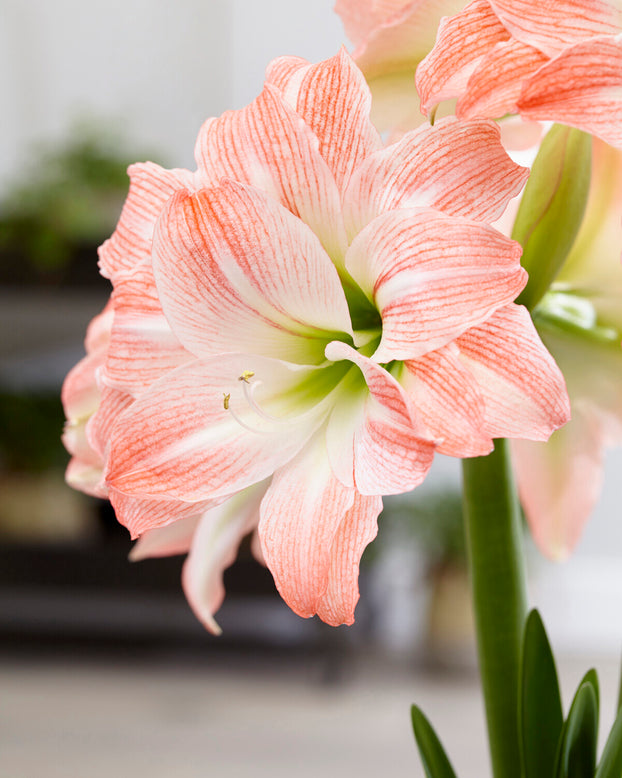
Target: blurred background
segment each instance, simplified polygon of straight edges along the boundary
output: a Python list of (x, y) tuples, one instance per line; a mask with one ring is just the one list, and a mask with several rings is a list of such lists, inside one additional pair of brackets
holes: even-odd
[[(295, 54), (314, 61), (333, 55), (346, 40), (330, 0), (176, 0), (90, 0), (1, 0), (0, 27), (0, 379), (0, 776), (31, 778), (62, 776), (316, 776), (320, 769), (339, 776), (422, 775), (409, 729), (408, 705), (417, 701), (437, 724), (461, 776), (481, 776), (487, 769), (461, 533), (459, 463), (440, 457), (429, 479), (415, 494), (387, 501), (378, 539), (364, 555), (356, 626), (336, 629), (294, 616), (277, 598), (270, 575), (245, 550), (226, 575), (227, 599), (217, 618), (225, 633), (218, 639), (204, 633), (181, 595), (181, 558), (128, 563), (129, 539), (107, 505), (66, 488), (62, 474), (68, 458), (60, 442), (63, 419), (58, 393), (65, 374), (82, 357), (85, 325), (104, 306), (110, 286), (97, 272), (96, 247), (113, 231), (127, 188), (126, 165), (148, 158), (168, 167), (192, 167), (194, 139), (205, 117), (248, 104), (261, 89), (266, 64), (280, 54)], [(566, 698), (588, 665), (597, 665), (603, 679), (603, 730), (613, 716), (619, 650), (622, 645), (622, 524), (619, 520), (621, 453), (608, 456), (604, 495), (574, 557), (554, 566), (528, 544), (531, 601), (540, 608), (562, 666)]]

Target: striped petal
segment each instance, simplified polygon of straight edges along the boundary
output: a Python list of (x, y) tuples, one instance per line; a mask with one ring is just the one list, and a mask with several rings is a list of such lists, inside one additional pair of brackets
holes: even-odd
[(368, 156), (382, 146), (380, 138), (370, 119), (371, 95), (362, 73), (354, 64), (350, 56), (343, 49), (335, 57), (305, 68), (288, 69), (288, 77), (284, 78), (284, 67), (276, 59), (268, 73), (269, 80), (274, 69), (273, 79), (279, 74), (279, 85), (285, 97), (319, 139), (319, 150), (331, 171), (340, 190), (344, 189), (354, 169)]
[(469, 79), (466, 91), (457, 102), (456, 115), (462, 118), (479, 116), (486, 117), (502, 117), (506, 114), (517, 112), (517, 105), (524, 79), (548, 61), (548, 58), (536, 49), (513, 39), (496, 44), (484, 57)]
[(129, 192), (121, 213), (115, 232), (99, 249), (99, 262), (101, 274), (114, 281), (118, 274), (133, 269), (136, 265), (149, 260), (151, 245), (155, 223), (164, 205), (177, 190), (189, 188), (193, 190), (195, 182), (195, 174), (183, 169), (168, 170), (150, 162), (131, 165), (128, 169), (130, 180)]
[(240, 110), (227, 112), (217, 119), (209, 119), (200, 130), (195, 151), (199, 172), (208, 185), (217, 185), (223, 177), (255, 186), (267, 193), (309, 225), (318, 236), (328, 252), (337, 262), (345, 249), (345, 237), (341, 215), (339, 190), (328, 166), (320, 154), (318, 138), (287, 103), (277, 88), (268, 83), (259, 97), (248, 106)]
[[(139, 559), (164, 554), (163, 541), (159, 546), (161, 550), (157, 554), (154, 546), (158, 538), (162, 541), (168, 538), (168, 554), (181, 553), (182, 537), (188, 532), (188, 526), (207, 510), (219, 504), (222, 500), (207, 500), (192, 502), (164, 497), (151, 498), (125, 494), (114, 488), (109, 488), (109, 497), (119, 523), (127, 528), (132, 539), (145, 538), (145, 546), (136, 545), (130, 555), (131, 559)], [(173, 533), (177, 533), (177, 551), (172, 549)], [(149, 540), (146, 536), (153, 532), (159, 533)], [(178, 532), (184, 528), (183, 532)]]
[(153, 263), (160, 301), (174, 332), (187, 349), (199, 356), (234, 351), (272, 356), (307, 364), (321, 361), (328, 332), (352, 332), (346, 300), (336, 269), (311, 230), (284, 208), (258, 190), (225, 180), (220, 187), (198, 191), (195, 195), (180, 193), (173, 198), (159, 222), (154, 241)]
[(181, 344), (173, 332), (165, 316), (159, 299), (151, 266), (142, 263), (131, 272), (120, 275), (116, 280), (112, 298), (114, 306), (114, 318), (105, 370), (105, 380), (108, 385), (138, 396), (165, 373), (195, 358)]
[(446, 99), (460, 96), (465, 90), (470, 77), (482, 58), (497, 44), (510, 39), (510, 34), (495, 14), (488, 0), (471, 0), (460, 13), (442, 20), (439, 26), (435, 47), (417, 68), (416, 83), (421, 102), (421, 110), (426, 115), (430, 115), (435, 106)]
[(214, 614), (222, 604), (225, 594), (223, 579), (223, 571), (234, 562), (241, 542), (259, 523), (259, 505), (265, 491), (265, 484), (261, 484), (236, 495), (221, 505), (203, 514), (196, 529), (189, 554), (182, 570), (182, 582), (185, 594), (193, 611), (201, 623), (212, 633), (220, 634), (221, 630), (214, 618)]
[(539, 49), (549, 57), (553, 57), (569, 46), (591, 37), (603, 35), (614, 35), (622, 29), (622, 6), (618, 0), (557, 0), (537, 3), (532, 0), (490, 0), (490, 4), (503, 24), (516, 39)]
[(350, 375), (342, 397), (337, 399), (327, 427), (328, 456), (336, 476), (345, 486), (355, 486), (359, 493), (366, 495), (399, 493), (411, 490), (423, 481), (432, 463), (435, 447), (434, 441), (423, 439), (426, 431), (419, 419), (417, 409), (397, 381), (382, 367), (343, 343), (333, 342), (326, 348), (326, 357), (334, 361), (343, 360), (351, 361), (361, 371), (364, 382)]
[(591, 133), (618, 148), (622, 148), (622, 34), (615, 37), (597, 37), (568, 48), (525, 81), (518, 103), (518, 107), (523, 117), (564, 123)]
[(168, 497), (191, 502), (224, 497), (264, 479), (292, 458), (328, 413), (308, 385), (319, 375), (324, 376), (326, 370), (316, 371), (256, 356), (236, 355), (221, 355), (184, 365), (156, 382), (119, 417), (112, 433), (107, 481), (120, 492), (143, 497)]
[(374, 302), (382, 317), (382, 338), (373, 358), (381, 363), (396, 359), (413, 359), (445, 345), (469, 328), (483, 321), (498, 308), (512, 301), (525, 285), (526, 273), (520, 266), (521, 247), (487, 225), (447, 216), (433, 211), (406, 210), (389, 212), (375, 219), (352, 243), (347, 258), (348, 271)]
[(526, 308), (512, 304), (496, 312), (485, 322), (469, 330), (456, 340), (463, 361), (476, 379), (485, 404), (485, 432), (492, 437), (516, 437), (545, 441), (553, 431), (567, 422), (570, 415), (569, 401), (562, 373), (540, 340)]
[(354, 607), (358, 598), (357, 578), (360, 555), (364, 547), (376, 534), (376, 519), (382, 504), (378, 497), (360, 497), (354, 489), (343, 486), (334, 476), (327, 458), (323, 436), (318, 434), (291, 463), (276, 473), (261, 505), (259, 531), (263, 554), (280, 594), (294, 612), (305, 618), (320, 612), (334, 625), (354, 621)]
[(452, 344), (446, 347), (429, 353), (415, 360), (405, 361), (400, 383), (416, 407), (422, 422), (426, 425), (429, 437), (437, 441), (437, 451), (442, 454), (458, 457), (471, 457), (487, 455), (493, 449), (492, 439), (485, 431), (485, 404), (473, 375), (461, 362), (457, 347)]
[(499, 129), (493, 122), (481, 120), (460, 121), (451, 117), (437, 123), (434, 127), (427, 125), (405, 135), (402, 140), (373, 155), (354, 173), (344, 199), (344, 213), (348, 233), (351, 239), (377, 215), (399, 208), (430, 207), (455, 216), (462, 216), (480, 221), (493, 221), (500, 217), (511, 198), (520, 192), (529, 174), (528, 169), (515, 164), (508, 156), (501, 143)]
[(145, 531), (136, 541), (129, 555), (130, 561), (140, 561), (150, 558), (157, 558), (185, 554), (190, 550), (195, 531), (200, 519), (200, 514), (196, 514), (180, 519), (170, 524)]

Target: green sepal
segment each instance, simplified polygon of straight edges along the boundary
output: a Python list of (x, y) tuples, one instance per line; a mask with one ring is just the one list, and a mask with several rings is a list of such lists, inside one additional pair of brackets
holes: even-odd
[(418, 706), (412, 705), (411, 714), (413, 729), (416, 741), (427, 778), (456, 778), (455, 773), (440, 741), (429, 721)]
[(598, 686), (595, 671), (591, 670), (586, 675), (580, 684), (571, 705), (569, 713), (563, 727), (557, 754), (555, 774), (556, 778), (594, 778), (596, 763), (598, 724)]
[(530, 276), (527, 285), (516, 301), (532, 311), (548, 289), (563, 265), (572, 247), (582, 222), (590, 188), (592, 143), (591, 136), (579, 130), (562, 125), (554, 125), (545, 137), (532, 167), (513, 228), (512, 238), (523, 245), (522, 264)]
[(615, 720), (610, 732), (601, 757), (595, 776), (595, 778), (619, 778), (622, 774), (622, 709), (620, 709)]
[(554, 773), (557, 750), (563, 726), (563, 711), (555, 662), (542, 620), (537, 610), (532, 610), (529, 614), (525, 627), (520, 681), (519, 718), (521, 753), (524, 778), (550, 778)]

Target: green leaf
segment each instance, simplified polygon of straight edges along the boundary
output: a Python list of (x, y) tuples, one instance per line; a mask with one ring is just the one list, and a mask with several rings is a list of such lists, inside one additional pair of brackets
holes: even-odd
[(593, 682), (595, 675), (594, 671), (590, 671), (580, 685), (574, 698), (566, 721), (563, 728), (556, 760), (556, 769), (555, 774), (557, 778), (593, 778), (596, 764), (597, 735), (598, 725), (598, 697)]
[(558, 744), (563, 725), (563, 713), (557, 673), (553, 654), (540, 615), (536, 610), (532, 610), (527, 619), (524, 637), (519, 700), (519, 722), (523, 773), (525, 778), (549, 778), (553, 775)]
[(581, 225), (589, 193), (591, 172), (591, 136), (579, 130), (561, 125), (554, 125), (544, 138), (534, 164), (523, 195), (511, 237), (523, 245), (522, 264), (529, 274), (529, 282), (516, 301), (532, 311), (548, 289), (567, 258)]
[(622, 708), (622, 667), (621, 669), (618, 692), (617, 709), (619, 712)]
[(414, 705), (411, 708), (411, 715), (414, 734), (427, 778), (456, 778), (455, 773), (441, 743), (428, 720), (418, 706)]
[(622, 774), (622, 711), (620, 709), (610, 732), (602, 754), (601, 759), (594, 778), (619, 778)]

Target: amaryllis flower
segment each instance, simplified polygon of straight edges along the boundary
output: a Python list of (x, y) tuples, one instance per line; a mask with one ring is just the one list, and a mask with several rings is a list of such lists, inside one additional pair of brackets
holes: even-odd
[(384, 148), (369, 118), (370, 95), (361, 73), (344, 52), (318, 65), (286, 57), (271, 63), (263, 93), (248, 107), (205, 122), (196, 145), (197, 172), (167, 171), (150, 164), (132, 169), (132, 187), (116, 233), (101, 251), (102, 270), (113, 280), (113, 326), (100, 380), (114, 399), (131, 397), (110, 425), (112, 401), (101, 406), (89, 424), (103, 414), (104, 481), (119, 518), (139, 540), (136, 556), (189, 550), (183, 579), (192, 605), (207, 625), (222, 596), (220, 572), (231, 560), (241, 537), (257, 526), (259, 550), (287, 604), (303, 617), (317, 614), (330, 624), (351, 623), (358, 594), (358, 564), (362, 551), (376, 533), (382, 495), (410, 490), (424, 479), (436, 451), (461, 457), (489, 453), (494, 436), (545, 438), (568, 419), (567, 397), (561, 373), (539, 340), (526, 311), (512, 302), (527, 280), (520, 264), (520, 246), (488, 226), (523, 186), (527, 172), (507, 158), (493, 122), (447, 120), (407, 134), (398, 144)]
[(619, 0), (559, 0), (537, 3), (530, 0), (472, 0), (461, 12), (441, 23), (434, 49), (418, 67), (416, 81), (424, 113), (430, 114), (437, 104), (448, 98), (457, 97), (456, 114), (461, 117), (484, 116), (498, 118), (510, 113), (519, 113), (523, 118), (559, 122), (585, 130), (616, 146), (622, 145), (622, 6)]
[(464, 0), (336, 0), (335, 10), (341, 17), (347, 36), (355, 46), (353, 57), (365, 75), (373, 95), (372, 118), (377, 128), (404, 131), (415, 127), (423, 121), (414, 80), (415, 68), (433, 48), (439, 23), (442, 17), (457, 13), (465, 5)]
[(620, 310), (622, 295), (622, 268), (620, 264), (622, 249), (622, 153), (596, 140), (593, 146), (592, 181), (585, 217), (571, 253), (551, 289), (534, 314), (539, 331), (565, 376), (571, 400), (572, 420), (563, 428), (555, 432), (546, 444), (514, 440), (513, 451), (521, 497), (533, 536), (541, 549), (550, 556), (563, 559), (573, 550), (601, 492), (604, 451), (609, 446), (622, 444), (622, 314)]

